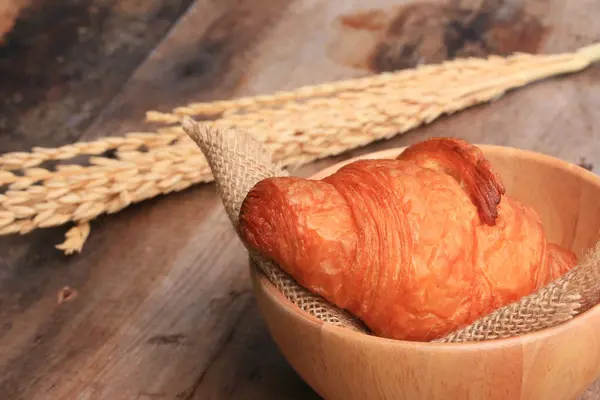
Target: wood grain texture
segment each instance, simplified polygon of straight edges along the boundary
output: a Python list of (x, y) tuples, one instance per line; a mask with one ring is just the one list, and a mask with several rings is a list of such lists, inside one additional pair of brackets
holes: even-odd
[[(5, 237), (1, 239), (0, 311), (2, 326), (0, 333), (0, 397), (15, 399), (70, 399), (77, 395), (95, 399), (187, 398), (234, 325), (249, 297), (249, 283), (244, 250), (234, 235), (212, 186), (206, 186), (132, 207), (120, 215), (99, 220), (90, 239), (90, 251), (84, 255), (66, 258), (51, 246), (61, 240), (62, 229), (48, 230), (24, 237)], [(222, 44), (237, 49), (229, 55), (234, 56), (244, 48), (232, 45), (239, 42), (238, 31), (226, 29), (241, 22), (247, 26), (242, 43), (249, 43), (260, 35), (266, 20), (279, 13), (285, 3), (255, 2), (250, 10), (233, 1), (226, 4), (222, 2), (197, 2), (165, 40), (173, 44), (163, 46), (176, 52), (165, 54), (169, 61), (167, 68), (160, 63), (160, 57), (152, 58), (133, 75), (132, 83), (151, 76), (161, 76), (159, 68), (176, 69), (190, 68), (190, 52), (214, 42), (212, 34), (202, 35), (211, 23), (206, 14), (214, 7), (228, 23), (218, 28), (218, 39)], [(79, 292), (75, 300), (57, 305), (57, 293), (66, 284)], [(228, 64), (221, 64), (207, 79), (210, 84), (231, 72)], [(147, 85), (127, 86), (132, 104), (139, 98), (147, 98), (147, 92), (134, 92)], [(114, 116), (109, 113), (101, 116), (98, 124), (109, 126)], [(223, 87), (225, 97), (230, 94), (226, 88), (217, 84), (212, 95), (218, 96), (219, 87)], [(176, 43), (186, 43), (186, 50), (177, 54)], [(168, 76), (161, 89), (168, 88), (174, 79)]]
[[(119, 135), (132, 131), (154, 129), (152, 125), (143, 123), (146, 111), (150, 109), (165, 111), (186, 102), (215, 100), (237, 96), (247, 79), (248, 68), (255, 54), (255, 49), (264, 38), (270, 36), (271, 25), (283, 14), (291, 2), (290, 0), (254, 0), (249, 2), (240, 0), (204, 0), (196, 2), (164, 40), (149, 56), (147, 62), (140, 66), (122, 89), (84, 134), (83, 139), (88, 140), (108, 135)], [(276, 90), (277, 86), (273, 85), (271, 90)]]
[(194, 393), (192, 399), (199, 400), (235, 399), (240, 400), (268, 399), (305, 400), (315, 400), (320, 398), (309, 386), (304, 383), (282, 356), (269, 334), (257, 307), (256, 302), (254, 298), (246, 308), (234, 331), (230, 336), (209, 368), (205, 373)]
[[(95, 117), (117, 93), (133, 72), (192, 2), (192, 0), (69, 0), (54, 2), (39, 0), (4, 1), (13, 4), (14, 17), (12, 29), (3, 35), (0, 46), (0, 152), (27, 150), (33, 146), (55, 146), (77, 140)], [(16, 10), (16, 5), (25, 6)]]
[[(162, 393), (172, 398), (194, 386), (197, 378), (217, 350), (234, 323), (247, 296), (248, 280), (244, 273), (245, 258), (238, 242), (233, 242), (227, 218), (221, 214), (210, 187), (167, 198), (163, 203), (172, 205), (146, 204), (115, 221), (102, 221), (85, 257), (76, 257), (66, 261), (56, 254), (41, 263), (20, 263), (14, 275), (3, 281), (2, 295), (4, 331), (0, 340), (2, 351), (2, 379), (0, 393), (15, 399), (42, 398), (72, 398), (77, 394), (85, 394), (94, 398), (144, 398), (145, 394)], [(55, 294), (66, 283), (80, 292), (75, 300), (58, 306)], [(226, 262), (232, 268), (213, 268)], [(165, 240), (165, 232), (172, 232), (173, 238)]]
[[(231, 229), (211, 184), (150, 201), (96, 221), (82, 255), (66, 258), (52, 246), (62, 240), (64, 228), (38, 231), (23, 237), (0, 237), (0, 399), (72, 399), (77, 394), (86, 399), (185, 399), (224, 398), (305, 399), (318, 398), (283, 361), (257, 312), (250, 291), (245, 252)], [(120, 52), (92, 59), (106, 75), (94, 75), (71, 92), (47, 99), (43, 105), (11, 116), (0, 137), (0, 150), (26, 150), (33, 145), (63, 145), (79, 137), (86, 139), (154, 128), (142, 121), (146, 108), (165, 110), (188, 102), (250, 95), (368, 74), (368, 68), (354, 68), (333, 58), (327, 44), (336, 38), (335, 19), (366, 7), (385, 10), (408, 2), (401, 0), (281, 0), (273, 1), (197, 0), (167, 34), (175, 14), (163, 21), (120, 28), (106, 22), (106, 32), (127, 43), (132, 36), (116, 34), (131, 29), (145, 37), (140, 47), (120, 45), (140, 52), (129, 59)], [(291, 172), (305, 176), (345, 158), (385, 148), (404, 146), (430, 136), (453, 135), (478, 143), (502, 144), (536, 150), (574, 162), (600, 163), (600, 113), (600, 68), (594, 66), (583, 73), (538, 84), (513, 92), (496, 102), (443, 119), (408, 134), (300, 168)], [(600, 40), (600, 28), (594, 21), (600, 7), (595, 1), (518, 0), (547, 28), (536, 50), (542, 52), (566, 51)], [(55, 293), (67, 284), (80, 292), (74, 300), (58, 305)], [(600, 400), (600, 391), (595, 384), (582, 398)], [(461, 0), (459, 6), (479, 10), (482, 2)], [(120, 3), (157, 7), (158, 2), (130, 1)], [(357, 46), (357, 58), (363, 60), (372, 54)], [(116, 2), (102, 1), (110, 10), (117, 10)], [(11, 99), (19, 91), (12, 88), (4, 98)], [(143, 20), (153, 10), (134, 17)], [(20, 124), (7, 131), (18, 116)], [(147, 49), (161, 40), (150, 54)], [(2, 105), (2, 117), (10, 109)], [(7, 87), (1, 79), (0, 92)]]

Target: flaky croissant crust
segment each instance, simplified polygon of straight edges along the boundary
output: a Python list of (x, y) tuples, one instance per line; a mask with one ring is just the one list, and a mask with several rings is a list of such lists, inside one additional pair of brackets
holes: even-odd
[(540, 219), (536, 212), (508, 196), (499, 177), (477, 147), (456, 138), (434, 138), (409, 147), (394, 160), (361, 160), (348, 164), (324, 179), (316, 180), (291, 177), (268, 178), (258, 183), (248, 194), (241, 207), (239, 230), (241, 236), (249, 246), (276, 262), (302, 285), (362, 319), (376, 335), (400, 339), (429, 340), (437, 338), (535, 290), (568, 271), (577, 261), (572, 253), (547, 242)]

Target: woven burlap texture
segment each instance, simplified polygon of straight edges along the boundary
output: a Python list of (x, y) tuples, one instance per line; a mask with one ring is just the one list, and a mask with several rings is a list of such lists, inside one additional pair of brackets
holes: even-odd
[[(280, 165), (272, 162), (272, 155), (265, 149), (263, 145), (244, 132), (228, 129), (217, 129), (205, 124), (198, 124), (188, 117), (183, 120), (183, 128), (186, 132), (199, 146), (205, 156), (210, 167), (226, 211), (237, 233), (239, 212), (242, 202), (252, 187), (261, 180), (268, 177), (288, 175)], [(338, 308), (333, 306), (321, 297), (310, 292), (301, 286), (290, 276), (277, 265), (263, 258), (258, 254), (248, 249), (251, 259), (260, 269), (274, 286), (292, 302), (305, 311), (323, 321), (355, 330), (366, 332), (364, 326), (357, 318)]]
[(496, 310), (490, 314), (481, 318), (470, 325), (460, 329), (434, 342), (458, 342), (479, 341), (511, 337), (555, 326), (565, 322), (596, 305), (600, 300), (600, 245), (597, 244), (594, 249), (588, 252), (577, 266), (561, 278), (531, 295), (523, 297), (520, 301), (508, 305)]
[[(435, 341), (444, 343), (457, 342), (479, 341), (511, 337), (558, 325), (589, 309), (600, 302), (600, 244), (583, 256), (580, 264), (563, 277), (531, 295), (499, 309), (467, 326)], [(272, 156), (260, 142), (245, 132), (240, 130), (214, 127), (211, 123), (198, 123), (186, 116), (182, 123), (183, 129), (201, 149), (210, 167), (225, 208), (237, 233), (239, 211), (244, 198), (253, 186), (264, 178), (288, 175), (280, 166), (272, 162)], [(302, 310), (311, 314), (320, 320), (357, 331), (369, 333), (362, 323), (355, 317), (335, 306), (301, 286), (277, 265), (248, 249), (252, 260), (279, 291)]]

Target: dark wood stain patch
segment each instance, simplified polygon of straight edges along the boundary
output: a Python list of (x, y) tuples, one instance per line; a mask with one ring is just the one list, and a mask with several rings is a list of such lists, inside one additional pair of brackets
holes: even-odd
[(166, 335), (157, 335), (150, 337), (147, 341), (148, 344), (155, 345), (184, 345), (186, 337), (184, 334), (168, 334)]
[[(362, 66), (375, 72), (391, 71), (415, 67), (420, 64), (436, 63), (461, 57), (484, 57), (491, 54), (508, 55), (517, 52), (536, 53), (543, 44), (548, 30), (536, 17), (528, 13), (522, 1), (489, 0), (475, 1), (454, 0), (440, 3), (426, 2), (414, 2), (383, 10), (360, 10), (354, 13), (341, 16), (335, 21), (338, 25), (338, 34), (343, 35), (360, 31), (373, 35), (376, 43), (364, 56)], [(348, 54), (346, 58), (357, 59)]]

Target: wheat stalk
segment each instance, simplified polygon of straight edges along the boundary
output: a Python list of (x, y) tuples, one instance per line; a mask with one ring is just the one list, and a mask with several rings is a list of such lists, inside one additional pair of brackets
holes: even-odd
[[(451, 97), (460, 96), (461, 92), (483, 91), (503, 86), (514, 88), (543, 78), (582, 70), (600, 58), (600, 43), (581, 48), (575, 52), (555, 55), (535, 55), (524, 53), (518, 53), (508, 57), (491, 56), (486, 59), (474, 58), (457, 59), (438, 64), (422, 65), (416, 68), (324, 84), (307, 86), (291, 91), (282, 91), (269, 95), (246, 97), (237, 99), (204, 103), (194, 103), (173, 109), (171, 113), (148, 111), (146, 116), (148, 121), (168, 124), (179, 123), (182, 116), (208, 116), (229, 115), (233, 113), (257, 111), (258, 109), (284, 107), (291, 103), (296, 103), (320, 97), (339, 98), (346, 100), (353, 97), (361, 99), (366, 92), (389, 95), (397, 90), (415, 92), (433, 96), (433, 100), (444, 101), (438, 97), (442, 93), (452, 92)], [(463, 87), (448, 88), (448, 84), (453, 85), (464, 84)]]
[(158, 132), (134, 132), (128, 133), (123, 137), (106, 137), (95, 141), (75, 143), (55, 148), (50, 148), (34, 147), (31, 152), (11, 152), (0, 156), (0, 184), (7, 184), (12, 178), (6, 171), (25, 169), (35, 167), (49, 161), (58, 161), (71, 159), (83, 155), (89, 156), (100, 155), (109, 151), (129, 151), (143, 149), (149, 150), (169, 146), (183, 137), (179, 134), (167, 133), (160, 129)]
[(118, 159), (95, 157), (90, 159), (90, 166), (69, 165), (58, 167), (55, 172), (41, 169), (29, 169), (29, 174), (13, 182), (10, 189), (0, 196), (0, 235), (17, 233), (24, 234), (36, 229), (61, 225), (73, 221), (78, 224), (67, 232), (66, 242), (56, 246), (67, 254), (80, 251), (89, 233), (89, 221), (102, 214), (116, 213), (130, 205), (159, 195), (182, 190), (194, 184), (210, 180), (210, 171), (202, 154), (189, 146), (171, 146), (162, 150), (144, 153), (132, 151), (119, 153)]
[[(147, 112), (148, 121), (167, 124), (179, 123), (183, 116), (217, 116), (213, 124), (218, 127), (244, 129), (268, 146), (277, 160), (287, 166), (297, 165), (336, 154), (405, 132), (447, 114), (500, 97), (506, 91), (546, 77), (582, 70), (600, 58), (600, 43), (568, 54), (542, 55), (519, 54), (505, 58), (493, 56), (487, 59), (464, 59), (369, 77), (301, 88), (297, 90), (235, 100), (193, 104), (177, 108), (171, 113)], [(0, 234), (27, 233), (34, 229), (60, 225), (74, 221), (77, 225), (68, 231), (65, 242), (57, 246), (67, 254), (80, 252), (90, 230), (89, 221), (102, 214), (117, 212), (127, 206), (159, 195), (181, 190), (197, 183), (211, 181), (212, 177), (204, 156), (178, 125), (161, 128), (155, 133), (133, 132), (121, 137), (110, 137), (90, 142), (77, 143), (52, 149), (35, 148), (30, 152), (8, 153), (0, 157), (0, 186), (7, 186), (8, 190), (0, 196)], [(48, 161), (62, 161), (82, 155), (89, 156), (89, 166), (62, 165), (53, 170), (41, 168)], [(116, 152), (113, 158), (101, 156), (108, 151)]]
[[(307, 108), (302, 106), (308, 99), (313, 105), (340, 108), (353, 99), (359, 103), (368, 94), (385, 97), (376, 102), (385, 105), (388, 96), (405, 96), (418, 102), (432, 101), (440, 106), (442, 113), (451, 113), (469, 106), (469, 101), (481, 102), (488, 101), (503, 94), (506, 90), (548, 77), (582, 70), (600, 58), (600, 44), (594, 44), (571, 53), (552, 55), (535, 55), (519, 53), (506, 58), (494, 56), (484, 59), (473, 58), (459, 59), (435, 65), (423, 65), (418, 68), (311, 86), (305, 86), (295, 90), (231, 100), (192, 104), (174, 109), (172, 113), (147, 111), (146, 121), (164, 124), (176, 124), (185, 116), (219, 117), (243, 126), (251, 125), (253, 118), (262, 118), (263, 114), (284, 109), (295, 109), (302, 112)], [(122, 137), (106, 137), (95, 141), (76, 143), (54, 148), (33, 148), (31, 152), (13, 152), (0, 156), (0, 169), (6, 171), (38, 166), (47, 161), (70, 159), (80, 155), (98, 155), (111, 150), (129, 151), (142, 148), (149, 149), (166, 146), (185, 137), (181, 129), (162, 128), (154, 132), (131, 132)], [(395, 115), (410, 114), (414, 107), (410, 107), (405, 110), (392, 110)], [(454, 99), (462, 96), (464, 100), (448, 104)]]

